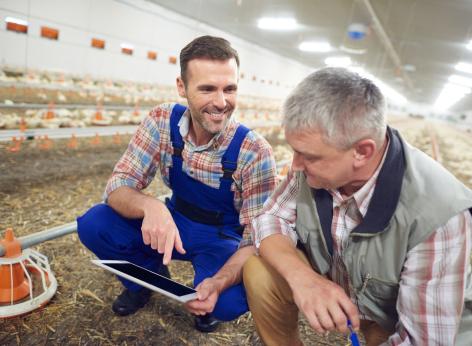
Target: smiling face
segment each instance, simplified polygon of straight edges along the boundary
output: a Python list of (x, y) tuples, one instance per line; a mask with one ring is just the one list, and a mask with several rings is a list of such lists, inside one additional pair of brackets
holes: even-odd
[(341, 150), (327, 143), (323, 139), (323, 134), (315, 130), (302, 130), (298, 131), (285, 131), (287, 141), (294, 151), (292, 169), (296, 171), (302, 171), (306, 176), (308, 185), (316, 189), (338, 189), (347, 185), (353, 182), (356, 174), (356, 157), (354, 148), (350, 148), (345, 150)]
[(220, 132), (224, 129), (236, 106), (237, 95), (238, 69), (235, 59), (224, 60), (194, 59), (188, 62), (186, 83), (179, 77), (177, 80), (177, 87), (180, 96), (187, 99), (191, 115), (193, 132), (197, 145), (207, 144), (214, 135)]

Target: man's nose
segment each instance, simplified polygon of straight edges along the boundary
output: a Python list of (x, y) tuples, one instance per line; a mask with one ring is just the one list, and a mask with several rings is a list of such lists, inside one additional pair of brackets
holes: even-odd
[(215, 93), (215, 95), (213, 101), (214, 106), (220, 110), (224, 110), (226, 108), (227, 102), (226, 97), (224, 92), (219, 92), (219, 91)]

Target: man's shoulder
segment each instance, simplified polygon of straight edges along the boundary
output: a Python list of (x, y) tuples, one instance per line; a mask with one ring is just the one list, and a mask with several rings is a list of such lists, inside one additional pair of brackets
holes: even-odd
[(156, 106), (150, 111), (149, 116), (154, 119), (159, 121), (160, 120), (164, 120), (164, 121), (169, 119), (173, 108), (176, 103), (164, 103), (157, 106)]
[[(254, 151), (264, 151), (268, 150), (272, 152), (272, 148), (271, 146), (265, 138), (255, 130), (254, 129), (250, 129), (250, 130), (247, 134), (243, 143), (243, 146), (247, 147), (249, 150), (249, 148)], [(237, 124), (240, 126), (246, 126), (243, 124)]]

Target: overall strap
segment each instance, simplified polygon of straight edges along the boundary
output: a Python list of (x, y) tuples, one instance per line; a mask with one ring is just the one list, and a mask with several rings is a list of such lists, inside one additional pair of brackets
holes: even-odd
[(221, 161), (223, 170), (223, 175), (221, 180), (226, 179), (232, 179), (232, 175), (237, 168), (237, 162), (242, 143), (250, 129), (241, 124), (240, 124), (237, 129), (231, 142), (224, 154)]
[(173, 156), (181, 157), (181, 154), (184, 147), (184, 142), (180, 133), (178, 124), (180, 120), (187, 108), (184, 106), (176, 103), (173, 108), (170, 119), (170, 130), (171, 140), (173, 148)]

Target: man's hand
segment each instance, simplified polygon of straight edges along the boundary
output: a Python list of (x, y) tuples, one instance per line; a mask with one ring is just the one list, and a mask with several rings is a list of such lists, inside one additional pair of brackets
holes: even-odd
[(179, 253), (184, 254), (185, 253), (179, 232), (171, 215), (165, 204), (158, 200), (153, 199), (149, 199), (144, 207), (144, 216), (141, 229), (144, 243), (151, 246), (152, 249), (156, 249), (160, 254), (164, 254), (163, 259), (163, 264), (166, 265), (170, 262), (174, 247)]
[(343, 333), (348, 333), (347, 321), (349, 318), (354, 329), (357, 330), (360, 324), (358, 310), (351, 300), (340, 286), (316, 273), (309, 267), (299, 269), (296, 274), (290, 278), (289, 284), (292, 290), (295, 303), (307, 319), (313, 329), (320, 333), (336, 330)]
[(311, 267), (307, 259), (296, 250), (295, 245), (287, 236), (280, 234), (274, 234), (263, 239), (260, 246), (260, 255), (277, 271), (284, 277), (292, 290), (294, 301), (297, 306), (305, 316), (313, 329), (320, 333), (325, 333), (326, 331), (337, 330), (344, 333), (348, 333), (347, 320), (350, 319), (353, 329), (358, 330), (360, 326), (359, 314), (356, 307), (341, 287), (317, 273)]
[(212, 278), (207, 278), (200, 283), (196, 288), (197, 292), (197, 297), (196, 299), (186, 303), (185, 306), (188, 311), (196, 315), (204, 315), (213, 311), (217, 301), (220, 293), (219, 286), (216, 279)]

